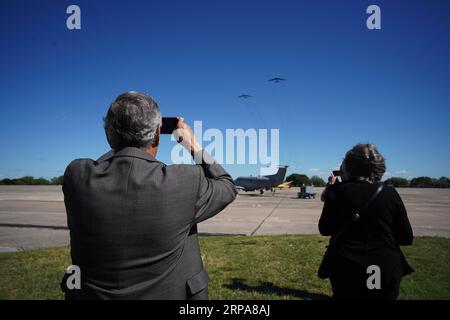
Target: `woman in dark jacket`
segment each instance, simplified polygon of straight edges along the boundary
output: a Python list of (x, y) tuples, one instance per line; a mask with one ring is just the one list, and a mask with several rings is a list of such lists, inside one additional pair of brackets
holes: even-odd
[[(342, 182), (335, 183), (335, 177), (330, 177), (330, 184), (325, 190), (322, 198), (324, 205), (319, 224), (320, 233), (325, 236), (331, 236), (327, 257), (322, 263), (321, 268), (330, 270), (326, 276), (330, 278), (334, 299), (397, 299), (401, 278), (413, 271), (406, 261), (400, 249), (399, 245), (411, 245), (413, 240), (412, 230), (405, 207), (398, 193), (393, 187), (385, 186), (379, 191), (380, 181), (386, 169), (384, 158), (373, 144), (358, 144), (347, 153), (341, 167), (341, 174)], [(376, 289), (368, 283), (374, 271), (373, 266), (379, 270), (379, 283)]]

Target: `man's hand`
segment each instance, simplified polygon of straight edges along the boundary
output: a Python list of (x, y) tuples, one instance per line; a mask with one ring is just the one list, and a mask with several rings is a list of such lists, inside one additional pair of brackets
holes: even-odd
[(183, 145), (190, 153), (194, 153), (200, 151), (201, 151), (201, 147), (196, 138), (191, 127), (184, 122), (184, 118), (180, 117), (178, 119), (177, 129), (173, 132), (173, 134), (177, 141)]

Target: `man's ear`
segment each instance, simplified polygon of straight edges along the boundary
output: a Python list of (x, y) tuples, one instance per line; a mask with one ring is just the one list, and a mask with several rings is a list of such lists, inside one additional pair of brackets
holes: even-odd
[(154, 147), (158, 147), (160, 143), (160, 125), (158, 125), (156, 132), (156, 137), (155, 142), (153, 146)]

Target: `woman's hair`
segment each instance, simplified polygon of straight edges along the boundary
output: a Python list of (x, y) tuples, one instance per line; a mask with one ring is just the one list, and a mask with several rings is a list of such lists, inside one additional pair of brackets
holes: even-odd
[(350, 150), (346, 154), (345, 158), (342, 164), (341, 169), (346, 180), (367, 180), (371, 182), (376, 182), (380, 181), (386, 170), (385, 160), (374, 144), (365, 144), (361, 143), (356, 145)]

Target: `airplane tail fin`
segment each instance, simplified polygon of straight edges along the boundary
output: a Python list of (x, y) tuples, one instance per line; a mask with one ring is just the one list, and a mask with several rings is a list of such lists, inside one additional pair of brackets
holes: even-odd
[(276, 185), (281, 184), (285, 181), (284, 180), (287, 170), (288, 166), (280, 166), (276, 174), (267, 176), (269, 179), (273, 180)]

